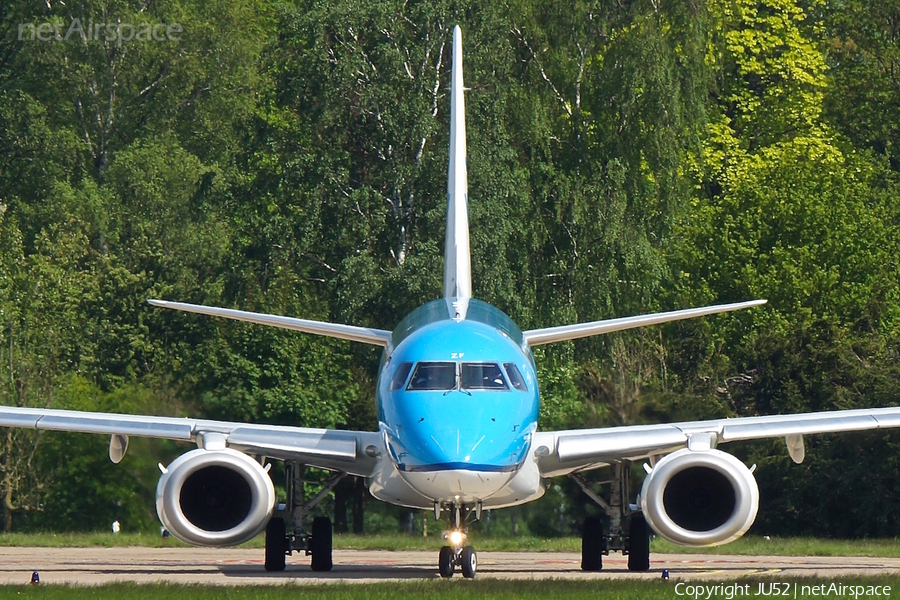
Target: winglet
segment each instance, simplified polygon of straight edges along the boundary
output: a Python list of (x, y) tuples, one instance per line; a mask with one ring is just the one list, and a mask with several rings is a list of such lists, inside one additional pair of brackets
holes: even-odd
[(450, 136), (450, 152), (448, 172), (448, 201), (444, 277), (444, 298), (465, 300), (472, 297), (470, 251), (467, 209), (467, 179), (464, 92), (462, 61), (462, 42), (460, 29), (457, 25), (453, 31)]

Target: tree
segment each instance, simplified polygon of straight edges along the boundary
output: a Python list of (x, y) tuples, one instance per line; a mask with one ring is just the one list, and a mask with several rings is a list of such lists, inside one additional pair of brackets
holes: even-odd
[(831, 84), (825, 95), (825, 115), (831, 125), (843, 134), (859, 149), (870, 149), (876, 154), (887, 158), (893, 171), (900, 170), (900, 131), (897, 124), (900, 120), (900, 79), (897, 72), (900, 67), (900, 38), (898, 28), (900, 21), (900, 5), (895, 1), (873, 3), (853, 1), (838, 4), (826, 3), (821, 7), (823, 25), (827, 39), (827, 58), (830, 66)]
[[(710, 58), (716, 69), (715, 98), (701, 162), (697, 166), (697, 187), (693, 213), (676, 227), (682, 240), (675, 255), (681, 293), (693, 303), (768, 297), (767, 307), (729, 317), (718, 332), (702, 324), (678, 325), (692, 337), (673, 350), (673, 369), (685, 394), (679, 402), (695, 415), (757, 415), (863, 407), (893, 401), (875, 393), (893, 379), (893, 354), (885, 344), (897, 324), (897, 214), (892, 199), (896, 185), (883, 160), (854, 148), (829, 126), (823, 115), (830, 82), (820, 14), (795, 2), (711, 3), (718, 33)], [(774, 470), (760, 477), (762, 498), (779, 496), (790, 514), (797, 514), (808, 499), (808, 490), (827, 485), (827, 478), (788, 481), (785, 460), (770, 457), (772, 444), (762, 444), (751, 450), (749, 458)], [(808, 451), (811, 465), (825, 459), (835, 470), (852, 471), (848, 455), (815, 456), (827, 443), (813, 443)], [(842, 529), (840, 533), (858, 535), (874, 530), (870, 515), (853, 515), (854, 530)], [(789, 527), (764, 505), (759, 522)], [(812, 521), (808, 518), (790, 525), (792, 533), (812, 532)]]

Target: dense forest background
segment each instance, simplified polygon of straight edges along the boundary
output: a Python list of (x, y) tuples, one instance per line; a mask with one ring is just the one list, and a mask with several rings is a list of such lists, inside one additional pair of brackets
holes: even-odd
[[(760, 309), (537, 348), (543, 429), (894, 405), (900, 394), (900, 2), (856, 0), (418, 1), (381, 0), (0, 0), (0, 401), (4, 404), (194, 416), (325, 427), (373, 428), (377, 350), (362, 345), (157, 309), (145, 299), (163, 298), (391, 329), (413, 307), (440, 296), (448, 137), (451, 26), (463, 27), (467, 92), (470, 212), (475, 295), (506, 311), (524, 329), (755, 298), (770, 300)], [(186, 450), (165, 442), (135, 440), (123, 464), (111, 465), (101, 437), (0, 429), (0, 526), (4, 529), (104, 529), (117, 518), (126, 530), (154, 529), (155, 466)], [(762, 501), (757, 533), (868, 536), (900, 536), (900, 437), (892, 432), (809, 437), (805, 463), (791, 464), (782, 440), (732, 448), (747, 463), (756, 463)], [(590, 506), (561, 480), (535, 510), (512, 514), (541, 536), (570, 533)], [(81, 24), (179, 25), (177, 39), (123, 40), (67, 34), (76, 20)], [(343, 528), (348, 506), (391, 514), (350, 483), (332, 505)], [(64, 35), (38, 37), (43, 23)]]

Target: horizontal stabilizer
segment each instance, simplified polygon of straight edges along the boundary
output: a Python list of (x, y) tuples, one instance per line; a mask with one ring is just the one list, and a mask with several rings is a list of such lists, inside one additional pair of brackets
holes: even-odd
[(221, 317), (331, 337), (381, 346), (387, 346), (391, 338), (391, 332), (384, 330), (331, 323), (229, 309), (150, 299), (149, 303), (156, 306), (189, 312)]
[(767, 300), (755, 300), (751, 301), (683, 310), (614, 319), (525, 331), (523, 335), (525, 340), (530, 346), (574, 339), (674, 321), (686, 319), (747, 308), (765, 304)]

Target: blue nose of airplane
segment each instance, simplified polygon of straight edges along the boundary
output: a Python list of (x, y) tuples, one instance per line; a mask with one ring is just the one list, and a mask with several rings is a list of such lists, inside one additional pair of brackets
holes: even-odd
[(447, 395), (440, 394), (442, 409), (437, 411), (425, 410), (429, 403), (420, 403), (416, 411), (406, 411), (406, 416), (388, 438), (392, 457), (401, 471), (432, 471), (454, 469), (501, 472), (513, 470), (523, 460), (528, 440), (521, 430), (522, 423), (509, 413), (473, 397), (460, 392), (453, 392)]
[(420, 470), (424, 467), (431, 466), (438, 468), (480, 468), (489, 467), (496, 468), (510, 465), (509, 457), (505, 455), (507, 443), (499, 443), (497, 433), (469, 427), (458, 427), (438, 429), (437, 430), (421, 427), (407, 438), (417, 446), (416, 459), (410, 466)]
[[(473, 407), (458, 407), (465, 418), (452, 419), (420, 417), (409, 424), (398, 428), (388, 439), (391, 456), (402, 478), (414, 489), (424, 496), (440, 501), (477, 502), (491, 497), (505, 487), (525, 458), (528, 436), (518, 433), (519, 425), (511, 422), (510, 418), (484, 417)], [(467, 399), (460, 399), (464, 405)]]

